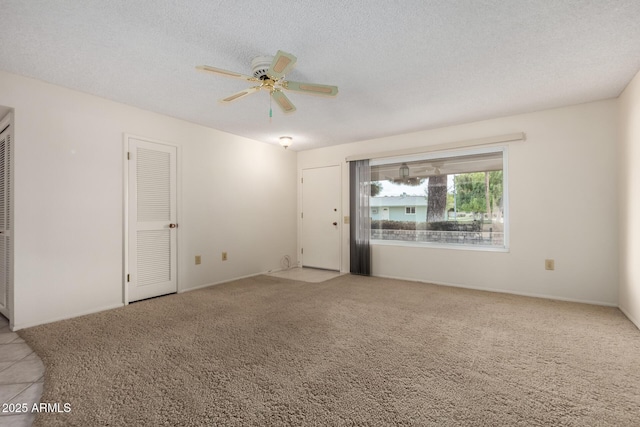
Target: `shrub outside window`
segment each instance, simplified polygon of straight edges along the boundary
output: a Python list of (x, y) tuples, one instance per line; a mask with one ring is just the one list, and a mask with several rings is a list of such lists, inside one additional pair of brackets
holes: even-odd
[(370, 205), (376, 213), (380, 210), (388, 211), (388, 215), (371, 214), (371, 241), (378, 244), (401, 244), (499, 250), (508, 249), (507, 154), (506, 146), (480, 149), (472, 149), (371, 160), (371, 192)]

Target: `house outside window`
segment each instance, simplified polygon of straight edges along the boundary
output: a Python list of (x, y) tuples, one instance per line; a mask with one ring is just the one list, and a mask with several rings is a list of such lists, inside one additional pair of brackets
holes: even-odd
[[(371, 216), (371, 239), (374, 244), (399, 244), (429, 246), (441, 246), (483, 250), (508, 250), (507, 150), (505, 146), (479, 149), (469, 149), (371, 160), (372, 187), (377, 188), (370, 200), (372, 210), (388, 212), (388, 214)], [(406, 165), (409, 169), (409, 176), (402, 169)]]

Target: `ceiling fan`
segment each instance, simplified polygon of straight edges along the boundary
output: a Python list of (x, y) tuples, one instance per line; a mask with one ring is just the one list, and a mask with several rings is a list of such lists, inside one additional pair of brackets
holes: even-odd
[(286, 74), (296, 65), (297, 58), (293, 55), (279, 50), (274, 57), (265, 56), (258, 57), (252, 60), (252, 76), (205, 65), (196, 66), (198, 70), (258, 83), (256, 85), (219, 100), (223, 103), (229, 103), (245, 97), (262, 89), (269, 91), (271, 97), (285, 113), (291, 113), (297, 109), (282, 90), (325, 96), (335, 96), (338, 92), (337, 86), (291, 81), (285, 79)]

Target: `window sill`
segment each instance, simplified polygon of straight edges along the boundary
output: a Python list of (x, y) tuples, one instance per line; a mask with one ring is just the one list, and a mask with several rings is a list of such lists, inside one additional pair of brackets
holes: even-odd
[(387, 240), (371, 240), (369, 244), (376, 246), (393, 246), (412, 247), (436, 249), (445, 249), (471, 251), (487, 252), (510, 253), (509, 248), (505, 246), (490, 246), (475, 244), (476, 245), (464, 244), (457, 244), (453, 243), (445, 244), (439, 243), (403, 241)]

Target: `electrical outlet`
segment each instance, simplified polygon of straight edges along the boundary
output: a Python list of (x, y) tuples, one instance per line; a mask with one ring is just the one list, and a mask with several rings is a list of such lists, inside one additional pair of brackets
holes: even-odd
[(227, 261), (228, 257), (227, 252), (222, 252), (222, 261)]
[(552, 259), (545, 259), (545, 270), (554, 270), (555, 268), (555, 261)]
[(201, 263), (201, 257), (200, 255), (196, 255), (195, 258), (195, 265), (200, 265)]

